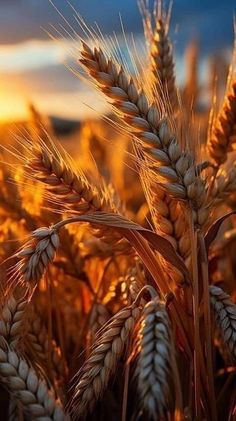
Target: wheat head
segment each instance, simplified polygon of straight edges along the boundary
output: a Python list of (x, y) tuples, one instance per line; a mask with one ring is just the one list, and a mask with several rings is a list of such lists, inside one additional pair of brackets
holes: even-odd
[(78, 379), (72, 401), (72, 411), (76, 417), (83, 417), (94, 408), (96, 402), (102, 395), (111, 377), (114, 373), (117, 366), (118, 361), (124, 352), (125, 346), (132, 335), (133, 328), (140, 315), (140, 310), (136, 305), (134, 306), (126, 307), (119, 311), (107, 324), (103, 332), (99, 333), (93, 347), (91, 354), (78, 374)]
[(15, 351), (11, 349), (5, 344), (1, 343), (0, 352), (0, 376), (1, 378), (11, 394), (15, 399), (20, 401), (25, 414), (29, 416), (32, 419), (43, 420), (41, 419), (47, 420), (64, 421), (69, 418), (64, 413), (61, 403), (55, 396), (53, 390), (50, 390), (45, 380), (38, 376), (34, 369), (28, 364), (28, 362)]
[(170, 332), (171, 328), (168, 314), (164, 303), (157, 297), (146, 304), (143, 310), (141, 326), (139, 332), (139, 345), (136, 370), (135, 375), (137, 382), (138, 391), (141, 399), (141, 407), (149, 416), (153, 420), (161, 419), (164, 415), (168, 406), (168, 396), (170, 392), (170, 388), (171, 358), (170, 354), (171, 350), (171, 337)]
[(217, 326), (219, 330), (224, 344), (227, 348), (232, 358), (236, 361), (236, 305), (232, 301), (229, 295), (220, 288), (216, 286), (212, 285), (210, 288), (210, 300), (212, 307)]
[(32, 233), (30, 239), (21, 249), (17, 254), (17, 256), (20, 260), (17, 265), (17, 275), (25, 281), (27, 282), (31, 281), (34, 282), (38, 282), (43, 275), (48, 265), (52, 262), (59, 247), (60, 242), (58, 233), (56, 229), (52, 228), (43, 227), (36, 230)]
[(213, 126), (210, 136), (208, 140), (208, 150), (210, 156), (218, 166), (224, 163), (227, 159), (228, 154), (233, 148), (233, 146), (236, 141), (236, 80), (233, 80), (229, 87), (229, 89), (226, 93), (222, 107)]
[(208, 214), (206, 209), (203, 205), (206, 199), (206, 191), (204, 182), (198, 172), (192, 156), (187, 152), (182, 152), (176, 139), (170, 131), (166, 120), (160, 118), (160, 115), (155, 104), (150, 105), (147, 97), (141, 90), (137, 88), (132, 78), (126, 75), (122, 67), (117, 66), (115, 62), (111, 59), (108, 60), (102, 50), (95, 48), (92, 51), (84, 42), (80, 62), (87, 70), (92, 78), (95, 79), (99, 87), (112, 102), (113, 106), (117, 109), (130, 129), (141, 142), (145, 154), (152, 163), (149, 165), (158, 178), (158, 183), (172, 198), (188, 201), (196, 211), (195, 222), (201, 225), (206, 221)]

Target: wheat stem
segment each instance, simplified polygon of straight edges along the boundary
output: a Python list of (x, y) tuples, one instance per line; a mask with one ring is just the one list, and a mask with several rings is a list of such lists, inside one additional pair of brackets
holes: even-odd
[(200, 346), (199, 316), (199, 289), (198, 284), (199, 280), (198, 273), (197, 245), (197, 234), (194, 230), (194, 225), (192, 212), (190, 211), (189, 215), (190, 217), (190, 229), (191, 249), (193, 286), (193, 306), (194, 328), (194, 383), (195, 387), (194, 389), (195, 403), (196, 419), (199, 420), (201, 419), (201, 408), (200, 401), (201, 403), (200, 382), (200, 375), (201, 371), (199, 359)]
[(200, 248), (201, 264), (201, 268), (203, 284), (203, 292), (204, 314), (205, 337), (206, 343), (206, 349), (207, 355), (206, 362), (208, 374), (208, 378), (210, 395), (210, 406), (212, 414), (212, 419), (216, 421), (217, 420), (216, 407), (216, 403), (214, 383), (214, 377), (212, 344), (212, 340), (211, 317), (210, 310), (209, 289), (208, 260), (206, 252), (205, 242), (203, 237), (201, 233), (198, 233), (198, 240)]

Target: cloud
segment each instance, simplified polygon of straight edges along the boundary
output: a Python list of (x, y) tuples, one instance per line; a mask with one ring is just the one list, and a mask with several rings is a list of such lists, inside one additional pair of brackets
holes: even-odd
[[(227, 5), (221, 0), (207, 0), (201, 1), (179, 0), (175, 0), (173, 5), (172, 28), (179, 24), (180, 30), (177, 39), (179, 48), (182, 48), (187, 39), (197, 35), (200, 40), (205, 51), (210, 50), (219, 46), (223, 47), (233, 42), (233, 15), (236, 11), (235, 0), (227, 0)], [(47, 39), (48, 37), (41, 27), (49, 28), (50, 24), (58, 25), (62, 22), (65, 26), (65, 23), (50, 3), (49, 0), (42, 1), (36, 0), (0, 0), (0, 43), (16, 43), (31, 38)], [(92, 25), (96, 20), (104, 33), (121, 32), (121, 27), (119, 17), (120, 12), (127, 32), (140, 32), (142, 28), (141, 20), (139, 14), (136, 0), (121, 0), (117, 1), (105, 0), (70, 0), (78, 12)], [(78, 31), (78, 25), (73, 17), (74, 12), (69, 5), (66, 0), (54, 0), (55, 4), (74, 28)]]
[[(49, 24), (58, 25), (63, 22), (65, 24), (48, 0), (0, 0), (0, 90), (8, 105), (8, 109), (4, 112), (11, 114), (12, 109), (19, 109), (18, 113), (22, 116), (22, 109), (26, 110), (27, 101), (32, 100), (43, 112), (79, 118), (87, 113), (92, 112), (83, 103), (92, 103), (95, 109), (101, 109), (101, 99), (92, 91), (85, 86), (64, 66), (63, 61), (73, 59), (68, 57), (68, 41), (60, 44), (50, 41), (48, 36), (40, 27), (49, 28)], [(222, 0), (191, 1), (187, 0), (174, 0), (173, 13), (171, 22), (172, 38), (177, 56), (177, 74), (179, 81), (184, 78), (182, 54), (187, 42), (194, 37), (198, 38), (200, 45), (200, 50), (206, 57), (211, 51), (227, 48), (233, 44), (233, 20), (234, 0), (227, 0), (227, 8)], [(94, 20), (98, 22), (104, 33), (120, 32), (119, 10), (127, 32), (142, 32), (142, 25), (137, 6), (136, 0), (122, 0), (118, 1), (104, 0), (71, 0), (88, 22), (92, 24)], [(77, 31), (78, 25), (73, 17), (73, 11), (65, 0), (55, 0), (56, 4)], [(174, 30), (178, 24), (178, 31)]]

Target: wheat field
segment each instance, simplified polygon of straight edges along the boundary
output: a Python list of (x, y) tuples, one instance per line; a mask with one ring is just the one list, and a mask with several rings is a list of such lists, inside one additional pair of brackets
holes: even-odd
[(236, 163), (235, 159), (236, 129), (236, 51), (234, 47), (222, 98), (217, 84), (220, 78), (215, 69), (211, 69), (209, 91), (209, 105), (203, 109), (199, 104), (200, 91), (197, 78), (197, 45), (193, 42), (189, 44), (185, 86), (177, 86), (174, 51), (169, 32), (171, 15), (160, 2), (154, 12), (141, 0), (140, 7), (146, 41), (146, 61), (131, 49), (132, 69), (113, 44), (79, 18), (85, 37), (78, 37), (73, 55), (79, 68), (77, 74), (82, 82), (101, 92), (109, 107), (109, 113), (98, 119), (85, 120), (78, 130), (67, 136), (66, 141), (59, 139), (51, 122), (31, 103), (29, 107), (29, 121), (21, 127), (14, 127), (9, 134), (1, 129), (0, 198), (0, 269), (1, 283), (0, 352), (1, 420), (110, 420), (114, 421), (179, 420), (236, 420), (236, 273), (235, 258), (236, 236)]

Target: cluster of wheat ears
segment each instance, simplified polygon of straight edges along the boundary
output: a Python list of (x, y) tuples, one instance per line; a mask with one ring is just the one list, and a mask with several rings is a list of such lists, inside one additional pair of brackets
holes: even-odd
[[(91, 176), (91, 169), (80, 168), (56, 141), (50, 127), (32, 106), (31, 130), (14, 136), (14, 142), (7, 148), (10, 153), (8, 163), (1, 163), (0, 211), (1, 225), (1, 252), (0, 379), (3, 396), (0, 403), (7, 408), (6, 419), (65, 420), (73, 419), (104, 420), (107, 416), (112, 420), (236, 420), (235, 364), (236, 352), (235, 258), (233, 248), (235, 244), (234, 214), (236, 181), (236, 166), (232, 157), (236, 136), (236, 86), (234, 56), (230, 70), (224, 99), (218, 111), (214, 100), (208, 131), (200, 132), (196, 101), (196, 86), (182, 91), (176, 85), (173, 52), (168, 33), (169, 17), (160, 5), (154, 17), (141, 2), (148, 55), (146, 64), (140, 61), (131, 74), (125, 62), (119, 63), (119, 54), (109, 52), (108, 43), (101, 37), (90, 36), (90, 42), (82, 41), (75, 54), (82, 68), (81, 78), (87, 77), (104, 94), (112, 108), (109, 136), (113, 133), (119, 145), (125, 137), (128, 165), (122, 164), (124, 156), (115, 146), (107, 146), (119, 168), (134, 164), (132, 175), (117, 184), (128, 194), (127, 206), (107, 179), (103, 166), (105, 159), (104, 149), (97, 153), (103, 175)], [(80, 144), (85, 134), (82, 129)], [(4, 151), (1, 160), (6, 162)]]

